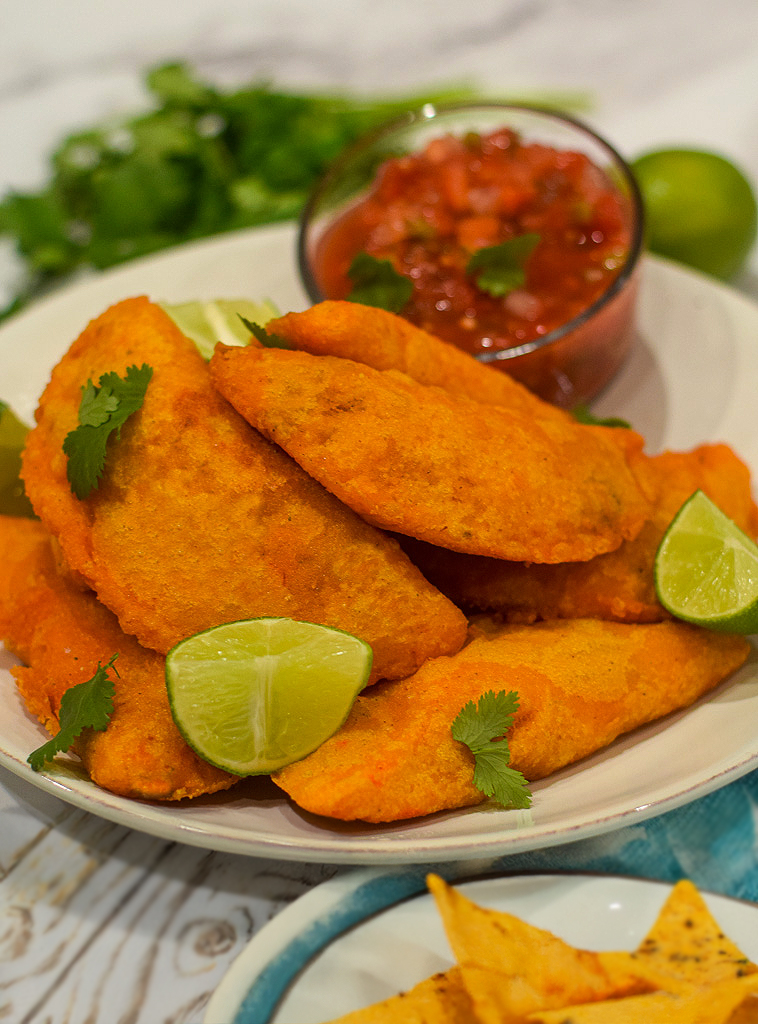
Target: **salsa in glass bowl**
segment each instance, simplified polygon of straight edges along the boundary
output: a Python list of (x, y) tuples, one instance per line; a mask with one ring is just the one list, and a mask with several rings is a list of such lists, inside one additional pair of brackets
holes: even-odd
[(311, 197), (302, 215), (297, 259), (311, 301), (348, 298), (388, 307), (431, 333), (512, 374), (545, 399), (569, 407), (592, 399), (618, 371), (631, 346), (643, 225), (642, 202), (632, 171), (613, 147), (586, 126), (567, 115), (532, 107), (483, 104), (423, 108), (375, 131), (350, 149), (334, 164)]

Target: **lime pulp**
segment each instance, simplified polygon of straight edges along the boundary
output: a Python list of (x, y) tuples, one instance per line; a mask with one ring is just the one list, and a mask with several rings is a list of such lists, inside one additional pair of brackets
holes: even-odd
[(210, 359), (216, 344), (221, 342), (227, 345), (245, 346), (250, 340), (250, 332), (242, 319), (262, 326), (279, 313), (277, 309), (269, 300), (258, 303), (243, 299), (217, 299), (209, 301), (193, 301), (176, 304), (160, 303), (161, 307), (168, 314), (184, 335), (192, 340), (205, 359)]
[(223, 769), (239, 775), (267, 774), (306, 756), (334, 734), (345, 720), (357, 696), (369, 678), (373, 653), (366, 642), (337, 629), (281, 617), (263, 617), (219, 625), (177, 643), (166, 657), (166, 682), (172, 715), (186, 742), (200, 757)]
[(660, 603), (675, 617), (714, 630), (745, 634), (758, 633), (758, 546), (701, 491), (696, 491), (681, 508), (670, 525), (659, 546), (655, 561), (655, 586)]
[(6, 404), (0, 401), (0, 514), (15, 516), (32, 516), (33, 512), (20, 477), (21, 465), (21, 454), (29, 428), (20, 421)]

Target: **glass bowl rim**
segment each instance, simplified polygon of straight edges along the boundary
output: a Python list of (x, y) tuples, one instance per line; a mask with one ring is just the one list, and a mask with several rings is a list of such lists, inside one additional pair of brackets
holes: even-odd
[(631, 215), (631, 238), (624, 262), (619, 272), (605, 291), (590, 305), (565, 323), (542, 336), (521, 344), (476, 354), (475, 358), (484, 363), (504, 361), (520, 357), (553, 344), (588, 322), (618, 295), (633, 278), (643, 251), (645, 228), (644, 202), (636, 177), (629, 163), (614, 145), (582, 120), (567, 112), (543, 105), (482, 100), (425, 104), (386, 121), (369, 130), (343, 150), (331, 164), (309, 195), (299, 217), (296, 247), (298, 269), (308, 297), (313, 303), (326, 301), (311, 270), (307, 247), (308, 233), (319, 201), (347, 164), (373, 145), (398, 132), (422, 124), (433, 124), (438, 117), (470, 113), (494, 114), (498, 112), (532, 115), (575, 129), (604, 150), (623, 178), (628, 193)]

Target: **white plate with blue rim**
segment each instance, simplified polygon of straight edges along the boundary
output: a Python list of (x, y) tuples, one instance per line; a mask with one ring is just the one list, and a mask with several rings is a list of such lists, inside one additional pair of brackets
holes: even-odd
[[(299, 811), (269, 780), (247, 780), (225, 793), (167, 806), (117, 797), (95, 786), (72, 758), (44, 773), (32, 773), (25, 758), (46, 736), (25, 710), (10, 673), (14, 658), (0, 647), (0, 764), (61, 799), (113, 821), (159, 837), (215, 850), (299, 861), (352, 864), (402, 864), (491, 857), (552, 846), (618, 828), (681, 805), (713, 791), (758, 766), (758, 661), (755, 653), (731, 679), (690, 708), (630, 734), (603, 751), (534, 785), (531, 813), (473, 808), (382, 826), (330, 822)], [(705, 441), (726, 441), (758, 472), (758, 440), (754, 412), (758, 383), (758, 307), (742, 295), (707, 278), (650, 257), (644, 262), (637, 345), (620, 374), (593, 407), (598, 414), (622, 416), (646, 436), (649, 450), (686, 449)], [(289, 224), (220, 236), (152, 256), (82, 280), (38, 302), (0, 327), (0, 395), (28, 424), (52, 368), (87, 322), (114, 302), (136, 293), (171, 302), (228, 297), (268, 298), (282, 311), (306, 307), (295, 264), (295, 227)]]
[[(309, 892), (264, 926), (235, 961), (207, 1005), (203, 1024), (320, 1024), (405, 991), (426, 978), (453, 965), (453, 958), (432, 897), (426, 892), (424, 872), (357, 871), (337, 877)], [(536, 926), (548, 930), (578, 948), (600, 951), (635, 949), (647, 934), (672, 887), (666, 883), (623, 876), (570, 874), (487, 875), (454, 881), (457, 888), (479, 905), (510, 913)], [(758, 959), (758, 905), (728, 897), (703, 893), (710, 910), (726, 934), (750, 959)]]

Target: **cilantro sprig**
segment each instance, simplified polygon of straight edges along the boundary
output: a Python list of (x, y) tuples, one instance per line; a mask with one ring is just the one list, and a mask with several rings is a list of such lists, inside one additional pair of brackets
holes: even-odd
[(353, 285), (347, 298), (351, 301), (370, 306), (381, 308), (394, 313), (399, 313), (408, 302), (413, 292), (413, 285), (411, 281), (396, 270), (390, 261), (378, 259), (361, 250), (353, 259), (347, 273)]
[(599, 417), (592, 412), (587, 405), (581, 403), (571, 408), (571, 413), (578, 423), (589, 425), (593, 425), (631, 429), (630, 422), (618, 417)]
[(479, 289), (496, 298), (502, 297), (522, 286), (525, 280), (525, 266), (528, 258), (540, 240), (540, 235), (536, 233), (526, 233), (496, 245), (484, 247), (474, 252), (467, 263), (466, 271), (469, 276), (473, 277)]
[(111, 433), (118, 432), (130, 415), (141, 407), (153, 372), (150, 366), (144, 363), (141, 367), (129, 366), (123, 379), (113, 371), (100, 376), (98, 388), (94, 386), (91, 380), (82, 389), (82, 395), (78, 415), (79, 425), (64, 438), (63, 451), (68, 456), (67, 476), (72, 492), (80, 499), (84, 499), (97, 487), (105, 466), (106, 446)]
[(527, 808), (531, 806), (531, 797), (527, 781), (521, 773), (510, 767), (510, 751), (505, 734), (511, 726), (519, 706), (517, 693), (502, 691), (496, 693), (491, 690), (484, 693), (476, 704), (471, 700), (463, 707), (453, 722), (451, 731), (454, 739), (466, 745), (474, 756), (475, 763), (473, 783), (480, 791), (503, 806), (513, 808)]
[(35, 772), (42, 770), (47, 762), (52, 761), (56, 754), (69, 750), (75, 740), (86, 727), (102, 732), (107, 726), (114, 709), (113, 698), (115, 690), (114, 681), (107, 675), (110, 668), (118, 675), (113, 663), (119, 655), (115, 654), (104, 667), (98, 662), (96, 673), (88, 680), (69, 688), (62, 697), (59, 712), (59, 731), (54, 737), (31, 753), (26, 759)]
[(238, 313), (239, 318), (255, 339), (262, 345), (269, 348), (275, 348), (290, 349), (291, 346), (288, 340), (273, 332), (268, 332), (264, 326), (253, 322)]

